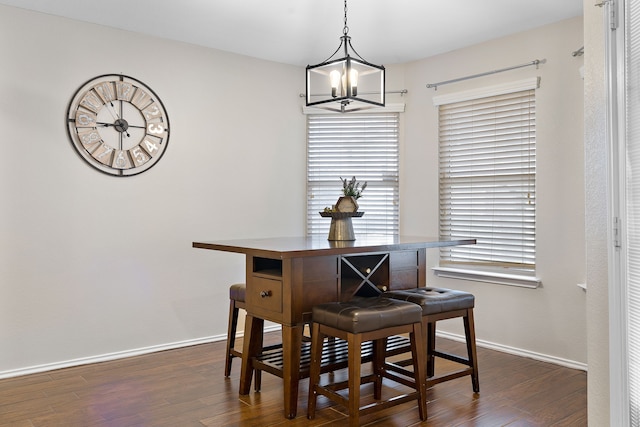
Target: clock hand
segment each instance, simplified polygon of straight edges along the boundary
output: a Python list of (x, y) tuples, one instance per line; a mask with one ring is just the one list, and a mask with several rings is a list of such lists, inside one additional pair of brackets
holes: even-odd
[(127, 136), (128, 137), (130, 137), (130, 134), (126, 130), (130, 127), (125, 119), (117, 119), (113, 124), (109, 123), (100, 122), (96, 122), (96, 124), (105, 127), (113, 126), (115, 130)]
[[(104, 127), (115, 126), (119, 125), (117, 123), (114, 123), (96, 122), (96, 124)], [(127, 128), (133, 128), (146, 129), (146, 127), (144, 126), (128, 125)]]
[(116, 130), (121, 133), (121, 137), (124, 133), (128, 138), (131, 135), (126, 131), (130, 126), (126, 120), (120, 118), (114, 106), (112, 101), (109, 101), (106, 105), (110, 113), (115, 121), (113, 125)]
[(115, 120), (121, 119), (120, 118), (114, 106), (112, 101), (109, 101), (106, 105), (108, 110), (114, 119)]

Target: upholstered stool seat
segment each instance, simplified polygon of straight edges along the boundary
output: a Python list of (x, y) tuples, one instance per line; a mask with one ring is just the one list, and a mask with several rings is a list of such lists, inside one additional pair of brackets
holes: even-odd
[(229, 289), (229, 295), (230, 299), (236, 301), (241, 302), (245, 302), (246, 300), (246, 285), (243, 283), (237, 283), (232, 285), (231, 285)]
[[(359, 426), (359, 417), (368, 413), (413, 400), (418, 400), (420, 418), (424, 421), (427, 417), (426, 400), (425, 344), (422, 329), (422, 311), (416, 304), (385, 298), (357, 298), (351, 301), (320, 304), (312, 308), (311, 359), (309, 385), (308, 418), (314, 419), (317, 395), (322, 395), (346, 407), (349, 415), (350, 426)], [(324, 337), (344, 339), (348, 344), (348, 381), (320, 385), (320, 378)], [(385, 359), (387, 337), (399, 334), (409, 334), (412, 350), (413, 371), (410, 376), (401, 377)], [(413, 391), (382, 401), (382, 378), (387, 378), (415, 389)], [(362, 342), (373, 341), (372, 352), (372, 374), (361, 377), (361, 356)], [(377, 402), (363, 406), (360, 405), (360, 385), (370, 382), (374, 382), (374, 398)], [(348, 398), (337, 392), (348, 387)]]
[[(423, 331), (426, 335), (427, 349), (427, 386), (429, 387), (438, 383), (468, 375), (471, 375), (473, 391), (479, 393), (479, 385), (473, 309), (475, 304), (475, 298), (473, 294), (466, 292), (443, 288), (424, 287), (415, 289), (388, 291), (382, 295), (386, 297), (414, 303), (422, 308), (422, 317)], [(435, 347), (436, 322), (445, 319), (457, 318), (462, 317), (464, 325), (467, 353), (467, 358), (439, 351)], [(435, 376), (435, 357), (440, 357), (468, 366), (464, 369), (443, 375)]]

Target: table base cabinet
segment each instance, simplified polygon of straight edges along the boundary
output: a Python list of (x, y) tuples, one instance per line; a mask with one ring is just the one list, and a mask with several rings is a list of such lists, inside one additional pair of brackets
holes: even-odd
[(374, 297), (388, 290), (399, 290), (425, 286), (425, 275), (426, 253), (425, 249), (403, 251), (357, 254), (345, 256), (335, 255), (281, 259), (269, 258), (247, 255), (247, 303), (253, 315), (276, 323), (292, 325), (308, 323), (311, 318), (311, 310), (314, 305), (327, 302), (346, 301), (355, 296)]

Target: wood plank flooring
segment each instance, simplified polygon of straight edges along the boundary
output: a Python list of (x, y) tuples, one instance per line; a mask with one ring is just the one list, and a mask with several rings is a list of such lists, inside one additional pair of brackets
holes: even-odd
[[(225, 342), (217, 342), (119, 360), (0, 380), (0, 426), (29, 427), (76, 426), (80, 427), (167, 426), (340, 426), (346, 423), (344, 409), (322, 398), (318, 398), (318, 409), (314, 420), (306, 420), (306, 399), (308, 380), (301, 380), (297, 418), (290, 420), (284, 419), (282, 401), (282, 380), (272, 375), (263, 373), (262, 391), (238, 396), (239, 360), (235, 358), (231, 378), (224, 378)], [(361, 418), (362, 425), (379, 426), (511, 426), (587, 426), (586, 372), (479, 348), (480, 394), (473, 394), (470, 378), (466, 377), (434, 386), (428, 393), (428, 421), (420, 423), (416, 404), (410, 402)], [(463, 344), (438, 338), (439, 345), (449, 351), (463, 351)], [(270, 333), (267, 341), (277, 339), (278, 334)], [(365, 395), (369, 386), (362, 386)], [(436, 369), (448, 369), (443, 364)]]

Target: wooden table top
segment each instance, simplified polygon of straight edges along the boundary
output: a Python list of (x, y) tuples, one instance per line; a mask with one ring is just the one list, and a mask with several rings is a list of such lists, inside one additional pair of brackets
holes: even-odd
[(392, 235), (368, 235), (364, 234), (356, 236), (356, 241), (329, 241), (325, 235), (320, 235), (301, 237), (277, 237), (254, 239), (241, 239), (210, 241), (196, 241), (191, 245), (195, 248), (224, 251), (281, 259), (310, 256), (335, 255), (371, 252), (380, 252), (429, 248), (475, 244), (477, 239), (441, 240), (436, 237)]

